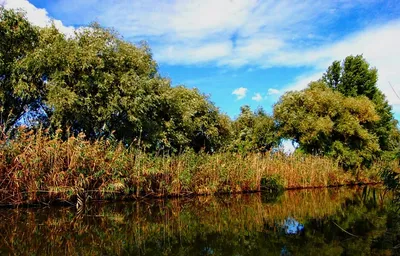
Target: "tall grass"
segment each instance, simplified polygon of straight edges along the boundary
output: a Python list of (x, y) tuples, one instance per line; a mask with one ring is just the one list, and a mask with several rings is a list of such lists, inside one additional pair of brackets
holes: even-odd
[(244, 155), (229, 152), (212, 154), (198, 153), (188, 151), (178, 155), (148, 154), (133, 146), (129, 147), (104, 139), (93, 141), (86, 140), (83, 134), (71, 136), (66, 140), (61, 139), (61, 130), (52, 136), (43, 131), (34, 132), (21, 129), (11, 141), (4, 136), (0, 141), (0, 204), (49, 203), (56, 201), (73, 201), (78, 197), (90, 194), (93, 199), (99, 199), (178, 196), (196, 194), (206, 194), (247, 192), (279, 187), (288, 188), (320, 187), (350, 184), (361, 182), (371, 182), (369, 178), (355, 176), (342, 170), (336, 162), (328, 158), (308, 156), (288, 156), (282, 153), (268, 154), (248, 154)]

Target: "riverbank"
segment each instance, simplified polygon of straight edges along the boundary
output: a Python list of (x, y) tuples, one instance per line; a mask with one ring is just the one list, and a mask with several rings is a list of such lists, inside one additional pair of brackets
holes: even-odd
[(228, 152), (211, 154), (187, 152), (178, 155), (158, 154), (146, 154), (141, 149), (132, 146), (128, 148), (120, 144), (116, 144), (108, 140), (98, 140), (93, 142), (86, 140), (83, 135), (62, 140), (58, 135), (52, 137), (44, 133), (21, 132), (14, 140), (1, 140), (0, 163), (0, 205), (47, 204), (58, 202), (76, 202), (78, 198), (90, 197), (95, 200), (131, 199), (145, 197), (165, 197), (227, 193), (238, 193), (268, 190), (337, 186), (374, 183), (380, 182), (376, 171), (345, 172), (333, 159), (313, 156), (293, 155), (289, 156), (279, 152), (275, 153), (259, 154), (254, 153), (244, 154)]

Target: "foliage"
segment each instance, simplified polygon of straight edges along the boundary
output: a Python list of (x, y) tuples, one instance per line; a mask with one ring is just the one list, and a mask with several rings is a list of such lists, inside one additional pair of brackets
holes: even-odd
[[(22, 91), (14, 85), (19, 78), (16, 74), (21, 60), (31, 53), (36, 48), (39, 43), (39, 30), (27, 21), (22, 13), (17, 13), (13, 11), (7, 10), (0, 6), (0, 123), (7, 133), (27, 111), (36, 111), (40, 106), (40, 101), (28, 91)], [(28, 76), (31, 74), (25, 73), (24, 76)]]
[(284, 95), (274, 107), (274, 116), (279, 125), (278, 129), (283, 137), (292, 139), (300, 145), (300, 149), (306, 153), (331, 156), (339, 160), (346, 169), (356, 169), (362, 167), (370, 167), (375, 160), (381, 159), (391, 162), (399, 151), (400, 145), (400, 132), (390, 106), (382, 93), (377, 86), (377, 69), (371, 68), (361, 54), (356, 56), (348, 56), (341, 64), (338, 60), (332, 63), (319, 81), (310, 83), (308, 88), (300, 92), (290, 92)]
[(261, 108), (254, 112), (251, 111), (249, 106), (241, 106), (241, 112), (237, 119), (232, 123), (233, 129), (233, 139), (230, 146), (232, 150), (244, 153), (245, 152), (265, 152), (277, 147), (280, 143), (280, 139), (278, 135), (274, 119), (270, 116)]
[(350, 97), (365, 96), (375, 104), (376, 111), (380, 118), (376, 122), (372, 123), (368, 129), (370, 132), (375, 134), (378, 138), (380, 147), (383, 152), (388, 151), (394, 151), (399, 148), (400, 143), (399, 132), (397, 126), (397, 122), (394, 118), (391, 107), (386, 99), (384, 94), (380, 91), (377, 85), (378, 76), (376, 68), (371, 68), (368, 62), (361, 55), (349, 56), (341, 63), (338, 61), (334, 61), (324, 74), (322, 80), (332, 89), (341, 93), (346, 96)]
[(31, 90), (31, 84), (35, 88), (37, 77), (45, 79), (46, 88), (42, 95), (51, 127), (65, 129), (69, 126), (73, 133), (84, 132), (88, 138), (95, 138), (115, 130), (114, 137), (129, 143), (140, 136), (144, 142), (152, 142), (158, 131), (158, 113), (161, 103), (161, 94), (169, 87), (169, 83), (159, 77), (156, 73), (156, 64), (152, 59), (148, 47), (144, 45), (137, 47), (120, 39), (113, 31), (102, 28), (95, 24), (88, 28), (77, 32), (73, 38), (67, 38), (53, 27), (42, 29), (40, 44), (33, 53), (22, 60), (22, 70), (32, 70), (37, 75), (27, 80), (20, 76), (17, 86), (23, 90)]
[(323, 82), (312, 82), (306, 89), (296, 92), (290, 92), (283, 95), (279, 101), (274, 107), (274, 116), (278, 124), (280, 133), (283, 137), (292, 139), (300, 145), (301, 150), (309, 154), (331, 156), (339, 160), (342, 165), (346, 168), (353, 168), (360, 167), (364, 165), (370, 165), (380, 151), (378, 139), (376, 135), (369, 132), (368, 127), (375, 122), (379, 120), (374, 104), (365, 96), (352, 97), (346, 97), (342, 94), (334, 91), (326, 86)]
[(137, 143), (153, 151), (164, 149), (180, 150), (190, 146), (197, 151), (203, 148), (207, 151), (216, 151), (230, 134), (230, 120), (219, 112), (213, 103), (204, 95), (195, 90), (188, 89), (182, 86), (174, 88), (170, 86), (170, 81), (158, 75), (157, 64), (153, 59), (150, 49), (145, 43), (134, 45), (124, 40), (113, 29), (105, 29), (96, 24), (76, 31), (74, 36), (67, 37), (54, 27), (40, 28), (33, 27), (26, 19), (23, 14), (1, 9), (1, 33), (5, 35), (1, 37), (0, 76), (2, 85), (0, 99), (2, 116), (8, 118), (8, 128), (13, 126), (23, 115), (37, 118), (30, 122), (22, 121), (26, 125), (38, 124), (43, 127), (50, 127), (53, 134), (59, 127), (65, 132), (62, 137), (67, 138), (69, 132), (76, 135), (82, 131), (90, 139), (110, 136), (126, 144)]
[(193, 148), (197, 152), (202, 149), (207, 152), (214, 151), (222, 146), (230, 138), (230, 118), (220, 113), (214, 104), (209, 101), (208, 97), (202, 94), (196, 89), (189, 89), (183, 86), (176, 86), (165, 92), (164, 97), (167, 105), (162, 112), (164, 116), (163, 138), (162, 138), (164, 149), (172, 148), (184, 150), (187, 147)]
[(196, 153), (191, 149), (176, 155), (164, 154), (152, 155), (133, 145), (128, 148), (121, 144), (108, 139), (102, 139), (91, 141), (85, 139), (85, 135), (71, 136), (63, 141), (60, 130), (53, 137), (45, 131), (26, 131), (20, 128), (13, 140), (0, 139), (0, 184), (3, 184), (0, 190), (0, 204), (47, 203), (63, 200), (74, 201), (75, 196), (85, 191), (91, 194), (93, 199), (133, 198), (145, 197), (178, 196), (192, 194), (209, 194), (260, 191), (263, 185), (268, 185), (263, 180), (277, 188), (324, 187), (375, 181), (364, 177), (355, 177), (345, 172), (334, 161), (325, 157), (285, 155), (280, 153), (266, 154), (250, 153), (246, 155), (232, 152), (219, 152), (212, 154)]
[[(304, 91), (286, 93), (275, 106), (273, 118), (260, 108), (253, 113), (248, 106), (242, 107), (240, 116), (233, 121), (219, 110), (209, 98), (196, 89), (190, 89), (183, 86), (171, 86), (170, 80), (159, 75), (157, 65), (147, 44), (143, 43), (136, 45), (125, 40), (112, 29), (102, 28), (98, 23), (76, 31), (73, 36), (65, 36), (54, 27), (38, 28), (29, 23), (23, 13), (0, 8), (0, 122), (2, 142), (10, 155), (3, 159), (11, 169), (16, 168), (7, 162), (9, 157), (19, 159), (11, 150), (15, 150), (27, 158), (32, 156), (22, 150), (25, 141), (18, 137), (18, 126), (25, 125), (32, 129), (37, 137), (34, 146), (55, 143), (61, 151), (76, 150), (77, 161), (81, 161), (70, 175), (71, 180), (77, 179), (79, 171), (90, 173), (110, 160), (100, 152), (101, 147), (112, 155), (121, 151), (121, 166), (115, 167), (122, 173), (137, 171), (137, 152), (148, 153), (143, 159), (158, 162), (165, 154), (172, 159), (181, 153), (185, 160), (197, 162), (208, 157), (211, 162), (220, 157), (240, 158), (240, 164), (232, 169), (236, 176), (243, 167), (240, 186), (227, 182), (218, 168), (209, 168), (217, 173), (211, 191), (227, 190), (236, 191), (258, 187), (262, 175), (269, 167), (269, 162), (280, 163), (283, 181), (290, 176), (284, 171), (294, 169), (285, 164), (293, 160), (278, 160), (267, 151), (274, 152), (280, 144), (282, 137), (294, 139), (305, 153), (336, 158), (330, 160), (334, 174), (338, 169), (336, 159), (346, 168), (368, 167), (379, 156), (392, 159), (399, 150), (400, 133), (393, 118), (390, 107), (382, 94), (376, 87), (376, 69), (371, 69), (362, 56), (350, 56), (342, 63), (334, 62), (321, 81), (312, 84)], [(39, 171), (53, 165), (54, 159), (58, 159), (59, 173), (69, 168), (70, 161), (62, 158), (54, 158), (56, 154), (50, 150), (48, 155), (32, 155), (33, 159), (41, 159), (42, 163), (32, 162), (25, 168), (15, 163), (20, 172), (25, 171), (28, 185), (41, 189), (43, 184), (36, 184), (44, 174)], [(303, 166), (299, 164), (300, 175), (290, 173), (300, 181), (289, 181), (287, 186), (313, 186), (315, 172), (305, 173)], [(195, 170), (184, 169), (186, 184), (174, 182), (180, 186), (193, 189), (192, 184), (186, 181), (194, 177)], [(339, 183), (341, 175), (333, 175), (332, 180), (323, 174), (317, 184), (330, 184), (330, 180)], [(124, 174), (129, 184), (140, 184), (141, 177)], [(96, 157), (91, 156), (86, 159), (83, 149), (98, 155), (105, 163), (99, 164)], [(111, 184), (106, 177), (100, 181), (95, 179), (94, 184)], [(166, 166), (162, 165), (155, 168), (162, 173)], [(245, 160), (255, 165), (248, 170)], [(256, 160), (259, 152), (266, 159)], [(192, 151), (200, 154), (198, 159), (192, 156)], [(203, 152), (217, 155), (204, 157)], [(104, 146), (106, 141), (115, 147)], [(93, 178), (93, 172), (87, 180)], [(143, 191), (141, 186), (136, 191)]]
[(272, 175), (268, 177), (266, 177), (261, 179), (261, 189), (263, 190), (273, 192), (271, 191), (280, 192), (284, 190), (284, 184), (281, 177), (276, 175)]

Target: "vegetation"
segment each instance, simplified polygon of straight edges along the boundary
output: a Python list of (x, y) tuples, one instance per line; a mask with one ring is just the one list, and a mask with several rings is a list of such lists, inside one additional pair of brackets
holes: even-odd
[(17, 204), (49, 203), (62, 201), (74, 202), (77, 196), (84, 197), (90, 195), (92, 199), (103, 199), (174, 196), (258, 191), (263, 190), (279, 191), (283, 188), (298, 188), (336, 186), (346, 184), (368, 183), (377, 181), (377, 173), (373, 176), (361, 175), (357, 177), (342, 170), (338, 163), (329, 158), (304, 155), (287, 156), (278, 152), (274, 154), (249, 153), (245, 155), (233, 152), (226, 152), (211, 154), (189, 151), (175, 155), (154, 155), (144, 152), (140, 148), (133, 145), (127, 149), (123, 144), (104, 139), (92, 142), (87, 140), (82, 132), (78, 137), (71, 136), (64, 140), (61, 135), (61, 131), (52, 137), (44, 132), (23, 131), (21, 127), (14, 139), (0, 141), (0, 178), (1, 182), (0, 205)]
[(377, 69), (371, 67), (365, 60), (361, 54), (356, 56), (348, 56), (341, 65), (337, 60), (328, 68), (322, 79), (328, 87), (348, 97), (352, 97), (365, 96), (374, 103), (376, 112), (379, 116), (379, 120), (369, 125), (368, 130), (378, 138), (379, 145), (382, 152), (388, 151), (391, 152), (399, 148), (400, 139), (399, 138), (399, 131), (397, 127), (397, 122), (393, 116), (392, 109), (385, 98), (384, 94), (379, 90), (376, 84), (378, 79)]
[(54, 27), (38, 28), (31, 25), (22, 14), (10, 10), (0, 9), (0, 33), (6, 35), (1, 37), (0, 62), (0, 98), (2, 118), (2, 126), (7, 131), (14, 127), (18, 121), (31, 127), (49, 128), (54, 133), (58, 128), (76, 135), (82, 131), (89, 140), (111, 135), (125, 144), (140, 140), (143, 147), (152, 151), (161, 150), (180, 150), (189, 145), (197, 151), (204, 147), (208, 150), (216, 150), (225, 138), (229, 129), (226, 117), (202, 94), (198, 90), (186, 88), (182, 86), (172, 88), (169, 80), (160, 76), (157, 72), (157, 64), (152, 58), (149, 47), (145, 44), (137, 46), (123, 40), (112, 30), (102, 28), (96, 24), (76, 32), (74, 37), (66, 37)]
[[(377, 181), (376, 170), (381, 161), (390, 162), (399, 157), (400, 133), (388, 102), (376, 85), (377, 71), (368, 64), (362, 56), (350, 56), (342, 62), (334, 62), (319, 81), (310, 83), (306, 90), (285, 93), (274, 107), (274, 115), (270, 115), (261, 108), (253, 112), (248, 106), (242, 106), (240, 114), (234, 121), (219, 110), (209, 98), (198, 90), (181, 86), (171, 86), (170, 80), (160, 75), (147, 43), (136, 45), (126, 41), (113, 30), (103, 28), (98, 24), (79, 30), (72, 36), (63, 35), (54, 26), (39, 28), (29, 23), (23, 13), (0, 8), (0, 194), (1, 204), (14, 204), (73, 199), (83, 193), (91, 192), (94, 198), (153, 196), (253, 191), (264, 187), (269, 189), (330, 186)], [(300, 144), (294, 155), (286, 156), (280, 149), (282, 139), (289, 139)]]
[(382, 92), (377, 88), (377, 70), (369, 67), (369, 65), (362, 56), (348, 56), (342, 63), (335, 61), (319, 81), (310, 83), (307, 89), (297, 92), (287, 92), (275, 106), (274, 111), (281, 132), (284, 137), (290, 138), (299, 143), (301, 150), (308, 153), (331, 156), (338, 159), (346, 169), (352, 169), (364, 166), (370, 167), (372, 163), (378, 159), (393, 160), (396, 156), (400, 144), (399, 129), (391, 111), (391, 108)]
[(22, 94), (17, 85), (16, 80), (16, 74), (19, 67), (19, 59), (24, 56), (33, 51), (37, 45), (39, 40), (39, 33), (38, 29), (34, 27), (20, 14), (2, 9), (0, 9), (0, 103), (0, 122), (5, 131), (10, 130), (23, 115), (25, 111), (35, 112), (40, 108), (40, 104), (35, 96), (28, 93)]
[(315, 82), (310, 84), (307, 89), (297, 92), (290, 92), (284, 95), (275, 106), (274, 111), (275, 118), (279, 124), (280, 130), (283, 136), (292, 139), (298, 143), (303, 151), (310, 154), (321, 155), (328, 155), (338, 159), (347, 168), (358, 168), (364, 165), (371, 164), (380, 150), (377, 136), (373, 133), (369, 133), (367, 127), (380, 119), (376, 112), (373, 103), (365, 97), (350, 98), (325, 86), (323, 82)]
[(237, 119), (232, 123), (233, 141), (230, 142), (230, 150), (243, 153), (250, 152), (266, 152), (278, 147), (280, 143), (280, 138), (277, 132), (276, 126), (273, 118), (270, 116), (261, 108), (253, 113), (248, 105), (241, 107), (241, 112)]

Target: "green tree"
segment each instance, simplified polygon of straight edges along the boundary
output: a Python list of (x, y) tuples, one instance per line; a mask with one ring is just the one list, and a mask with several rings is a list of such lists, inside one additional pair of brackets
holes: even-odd
[[(52, 127), (70, 128), (73, 132), (83, 132), (90, 138), (95, 138), (101, 135), (114, 131), (116, 138), (129, 142), (136, 138), (141, 138), (143, 142), (152, 143), (158, 131), (159, 124), (158, 115), (162, 93), (169, 88), (169, 81), (162, 78), (157, 74), (157, 66), (151, 55), (149, 48), (145, 45), (138, 47), (121, 39), (111, 30), (102, 28), (95, 24), (90, 27), (78, 32), (71, 38), (67, 38), (53, 27), (41, 30), (40, 46), (20, 63), (20, 73), (17, 88), (23, 91), (29, 90), (31, 84), (38, 85), (37, 80), (45, 77), (46, 85), (45, 91), (36, 86), (36, 93), (43, 95), (42, 99), (46, 106), (50, 123)], [(22, 73), (26, 70), (35, 75), (26, 80)]]
[[(39, 30), (28, 22), (22, 12), (16, 12), (7, 10), (0, 6), (0, 124), (5, 131), (9, 131), (23, 115), (29, 112), (36, 112), (40, 107), (40, 100), (34, 95), (29, 93), (29, 90), (21, 91), (16, 87), (16, 81), (18, 78), (16, 75), (19, 63), (29, 54), (36, 49), (39, 41)], [(31, 76), (27, 71), (23, 76)]]
[(363, 95), (369, 99), (375, 104), (376, 110), (380, 118), (378, 121), (372, 124), (369, 130), (378, 136), (380, 148), (384, 151), (394, 151), (399, 146), (397, 122), (394, 118), (391, 107), (386, 99), (384, 94), (380, 91), (377, 85), (378, 76), (376, 68), (372, 68), (368, 62), (360, 55), (356, 56), (349, 56), (341, 63), (338, 61), (334, 61), (324, 74), (322, 80), (332, 89), (339, 92), (348, 97), (355, 97)]
[(338, 159), (347, 168), (355, 168), (364, 165), (369, 165), (377, 156), (380, 150), (378, 137), (373, 133), (369, 132), (368, 127), (379, 120), (379, 116), (376, 112), (374, 104), (366, 96), (348, 97), (327, 87), (323, 81), (319, 82), (312, 82), (305, 90), (294, 92), (289, 92), (283, 95), (274, 107), (274, 116), (278, 124), (279, 130), (284, 138), (292, 139), (300, 145), (300, 149), (307, 153), (318, 155), (328, 155)]
[(217, 107), (209, 100), (207, 96), (202, 94), (196, 89), (190, 89), (183, 86), (177, 86), (165, 92), (166, 105), (164, 111), (163, 136), (161, 140), (166, 148), (182, 149), (190, 147), (197, 151), (202, 149), (208, 152), (217, 150), (223, 146), (229, 140), (231, 131), (230, 124), (230, 120), (227, 116), (220, 113)]
[(230, 136), (230, 119), (221, 113), (209, 99), (197, 90), (188, 89), (182, 86), (171, 87), (169, 80), (159, 75), (157, 65), (147, 44), (135, 45), (124, 40), (113, 29), (106, 29), (94, 24), (87, 28), (76, 31), (74, 36), (68, 37), (61, 33), (53, 26), (42, 28), (33, 27), (22, 14), (2, 9), (1, 28), (1, 55), (0, 73), (2, 114), (8, 116), (12, 113), (11, 128), (22, 115), (40, 116), (40, 126), (48, 126), (53, 130), (60, 128), (75, 134), (82, 132), (90, 139), (111, 135), (127, 144), (134, 142), (142, 145), (151, 150), (166, 149), (182, 149), (189, 146), (197, 150), (203, 149), (207, 151), (218, 150)]
[(252, 112), (249, 106), (246, 105), (241, 107), (241, 112), (239, 116), (233, 123), (233, 139), (231, 143), (231, 149), (240, 151), (245, 152), (249, 151), (260, 152), (265, 152), (275, 147), (279, 146), (280, 142), (280, 138), (278, 135), (275, 124), (274, 119), (270, 116), (261, 108), (254, 112)]

